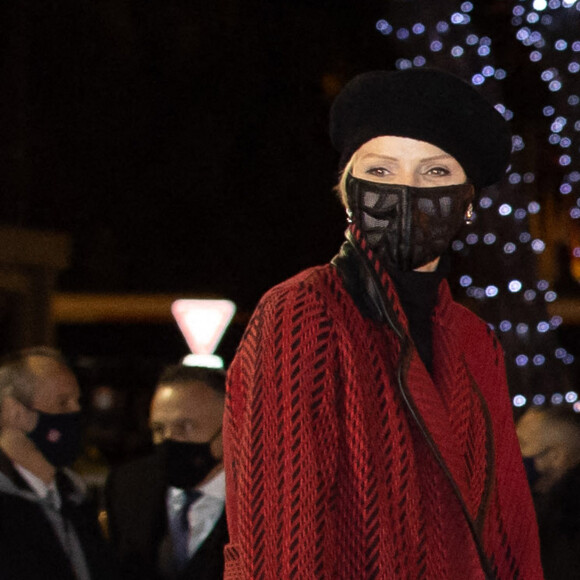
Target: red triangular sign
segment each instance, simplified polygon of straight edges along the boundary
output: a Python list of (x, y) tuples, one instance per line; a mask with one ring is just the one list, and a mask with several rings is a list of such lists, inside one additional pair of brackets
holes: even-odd
[(235, 304), (230, 300), (207, 299), (181, 299), (174, 302), (171, 307), (172, 313), (192, 353), (197, 354), (212, 354), (215, 350), (234, 314), (236, 309)]

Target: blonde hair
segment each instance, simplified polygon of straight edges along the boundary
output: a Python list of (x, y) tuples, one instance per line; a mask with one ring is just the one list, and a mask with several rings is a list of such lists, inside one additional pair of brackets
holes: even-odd
[(348, 174), (351, 170), (354, 163), (354, 154), (348, 162), (344, 168), (340, 176), (338, 183), (334, 186), (333, 190), (337, 196), (342, 205), (348, 210), (348, 203), (346, 189), (346, 179)]

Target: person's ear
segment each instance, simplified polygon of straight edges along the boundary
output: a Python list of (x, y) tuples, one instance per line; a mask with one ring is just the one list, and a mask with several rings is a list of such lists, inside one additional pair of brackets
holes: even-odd
[(32, 431), (36, 425), (38, 418), (37, 413), (29, 409), (15, 398), (9, 395), (4, 398), (0, 410), (0, 426), (3, 428), (17, 429), (26, 432)]

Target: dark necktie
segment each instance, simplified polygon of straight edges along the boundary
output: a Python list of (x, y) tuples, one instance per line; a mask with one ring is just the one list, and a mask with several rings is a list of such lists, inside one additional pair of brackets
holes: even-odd
[(170, 525), (170, 530), (172, 541), (175, 565), (179, 571), (183, 569), (188, 560), (188, 553), (187, 555), (189, 530), (188, 513), (190, 506), (203, 494), (195, 489), (190, 491), (185, 491), (185, 496), (183, 504), (174, 518), (172, 518)]

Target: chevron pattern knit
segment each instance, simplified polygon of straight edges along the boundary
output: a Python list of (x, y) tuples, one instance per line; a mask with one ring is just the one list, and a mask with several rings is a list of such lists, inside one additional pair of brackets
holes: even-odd
[[(429, 375), (416, 352), (407, 331), (407, 322), (390, 279), (367, 252), (381, 283), (396, 328), (362, 316), (333, 265), (311, 268), (268, 292), (255, 310), (228, 375), (228, 392), (224, 428), (228, 523), (231, 542), (226, 548), (225, 580), (324, 579), (330, 580), (403, 579), (461, 580), (486, 578), (470, 526), (495, 578), (503, 580), (537, 580), (542, 579), (535, 518), (514, 430), (501, 350), (485, 323), (453, 301), (446, 281), (442, 285), (433, 323), (433, 376)], [(365, 253), (364, 239), (357, 242)]]

